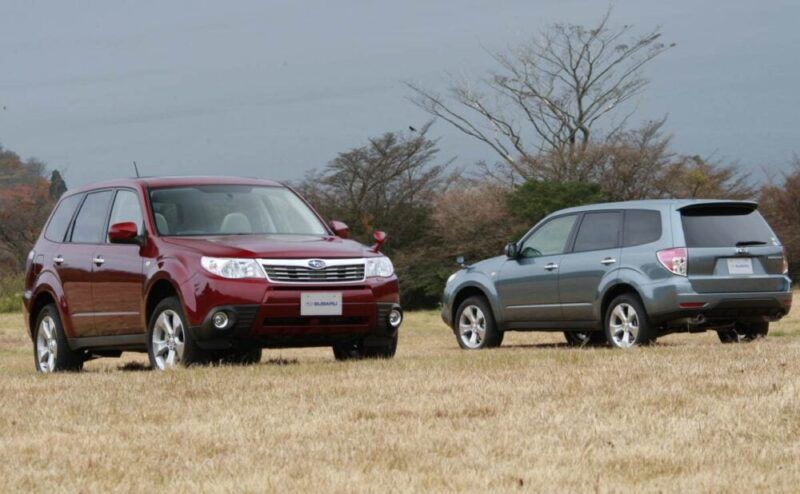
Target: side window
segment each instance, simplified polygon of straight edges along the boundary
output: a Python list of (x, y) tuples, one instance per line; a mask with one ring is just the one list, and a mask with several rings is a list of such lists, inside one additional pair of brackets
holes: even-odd
[(105, 191), (88, 194), (75, 220), (71, 237), (72, 243), (103, 243), (106, 235), (105, 229), (107, 216), (109, 207), (113, 193), (112, 191)]
[(598, 212), (596, 213), (586, 213), (584, 216), (577, 234), (573, 251), (578, 252), (614, 248), (619, 246), (620, 228), (620, 212)]
[(44, 235), (48, 240), (56, 242), (63, 242), (71, 220), (77, 207), (83, 197), (83, 194), (78, 194), (64, 198), (59, 204), (53, 213)]
[(661, 236), (662, 232), (661, 221), (661, 216), (658, 211), (646, 210), (626, 210), (624, 214), (623, 245), (626, 247), (645, 244), (657, 241)]
[(564, 252), (572, 230), (578, 215), (567, 215), (550, 220), (533, 233), (529, 238), (524, 241), (520, 250), (521, 257), (528, 258), (559, 254)]
[(142, 212), (137, 194), (132, 191), (123, 189), (118, 191), (114, 200), (114, 204), (112, 210), (109, 225), (125, 222), (132, 222), (136, 224), (138, 228), (138, 233), (142, 235), (143, 229), (143, 217)]

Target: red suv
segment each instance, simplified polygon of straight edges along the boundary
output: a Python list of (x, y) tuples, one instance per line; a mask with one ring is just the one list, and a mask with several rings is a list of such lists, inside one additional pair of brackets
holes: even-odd
[(119, 180), (69, 192), (58, 203), (28, 259), (24, 303), (38, 371), (45, 372), (80, 369), (86, 360), (103, 356), (118, 357), (122, 351), (147, 351), (153, 369), (210, 362), (253, 363), (260, 361), (262, 348), (331, 346), (337, 359), (394, 356), (403, 315), (399, 304), (398, 283), (391, 261), (378, 250), (385, 235), (376, 231), (376, 244), (370, 248), (349, 239), (346, 225), (335, 221), (328, 224), (291, 188), (265, 180), (210, 177), (206, 178), (159, 178)]

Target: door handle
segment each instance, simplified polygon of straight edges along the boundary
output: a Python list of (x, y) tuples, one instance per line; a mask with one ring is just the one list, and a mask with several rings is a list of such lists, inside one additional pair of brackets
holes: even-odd
[(64, 258), (61, 254), (57, 255), (53, 258), (53, 262), (57, 265), (60, 265), (64, 263)]
[(601, 264), (606, 265), (610, 265), (616, 263), (616, 259), (609, 257), (607, 257), (601, 261)]
[(97, 256), (93, 259), (93, 263), (98, 266), (100, 266), (105, 262), (103, 258), (101, 256)]
[(544, 269), (548, 271), (552, 271), (558, 269), (558, 265), (554, 263), (551, 262), (544, 266)]

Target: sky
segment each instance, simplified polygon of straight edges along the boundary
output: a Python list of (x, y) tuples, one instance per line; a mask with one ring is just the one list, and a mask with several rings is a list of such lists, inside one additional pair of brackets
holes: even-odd
[[(422, 125), (430, 117), (408, 101), (407, 80), (440, 92), (454, 79), (478, 80), (495, 66), (487, 52), (519, 45), (553, 22), (592, 24), (609, 8), (605, 1), (551, 0), (370, 1), (366, 0), (308, 1), (80, 1), (0, 0), (0, 144), (26, 158), (35, 157), (65, 172), (69, 186), (132, 175), (134, 159), (145, 175), (238, 175), (297, 181), (310, 169), (322, 167), (339, 153), (366, 143), (369, 137)], [(752, 170), (757, 179), (782, 172), (800, 146), (800, 54), (800, 3), (795, 0), (658, 1), (615, 0), (612, 24), (633, 24), (641, 33), (660, 26), (667, 41), (678, 45), (648, 65), (644, 74), (653, 82), (636, 100), (638, 120), (667, 117), (677, 152), (713, 157)], [(490, 149), (438, 121), (429, 133), (439, 140), (442, 161), (455, 156), (457, 166), (469, 167), (479, 160), (496, 160)]]

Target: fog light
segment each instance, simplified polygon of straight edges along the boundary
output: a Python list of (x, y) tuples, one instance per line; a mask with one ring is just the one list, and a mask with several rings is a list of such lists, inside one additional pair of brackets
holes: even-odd
[(394, 328), (398, 328), (402, 321), (403, 317), (401, 311), (397, 309), (392, 309), (388, 316), (389, 324)]
[(218, 329), (224, 329), (228, 326), (229, 318), (227, 314), (223, 311), (219, 311), (214, 314), (212, 320), (214, 326)]

